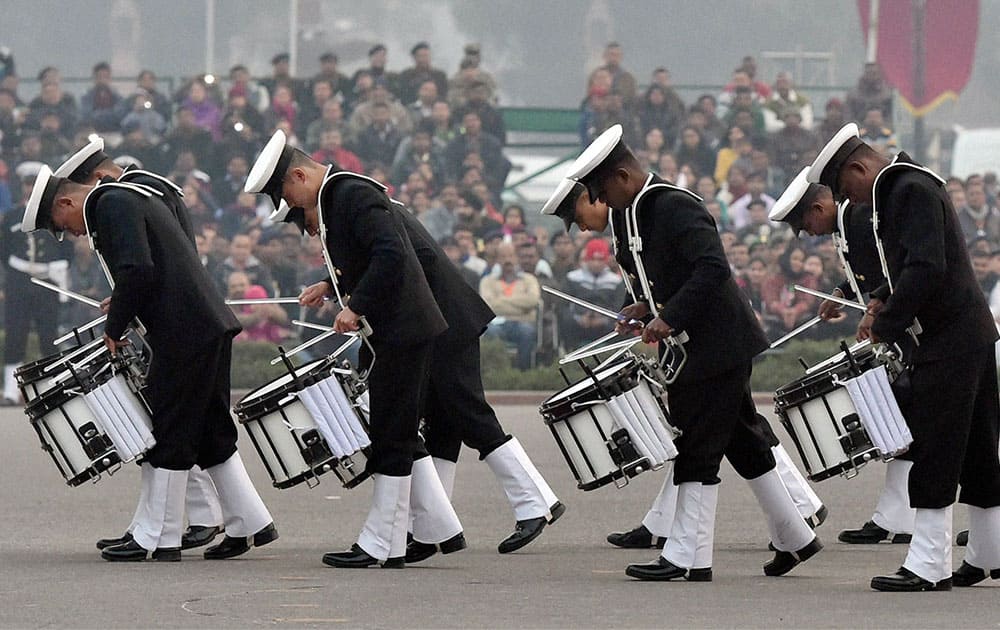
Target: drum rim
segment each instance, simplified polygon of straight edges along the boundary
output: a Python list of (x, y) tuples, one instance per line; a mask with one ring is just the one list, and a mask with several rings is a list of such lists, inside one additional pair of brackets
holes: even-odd
[[(800, 391), (814, 385), (827, 381), (831, 382), (831, 390), (839, 387), (832, 383), (832, 377), (839, 369), (851, 364), (850, 360), (845, 357), (842, 361), (831, 365), (821, 371), (805, 374), (787, 384), (777, 388), (774, 396), (776, 404), (782, 395)], [(870, 346), (865, 348), (859, 354), (852, 354), (856, 362), (867, 366), (874, 358), (874, 350)], [(877, 366), (866, 367), (865, 371), (872, 369)]]
[[(545, 415), (569, 403), (576, 402), (583, 398), (585, 394), (596, 392), (598, 388), (591, 377), (587, 376), (554, 393), (539, 405), (540, 412)], [(619, 375), (615, 380), (622, 378), (630, 374), (633, 370), (638, 371), (640, 364), (636, 357), (631, 357), (604, 369), (597, 376), (604, 374), (611, 376), (618, 374), (622, 369), (626, 369), (626, 373)], [(553, 399), (586, 381), (590, 381), (587, 387), (557, 400)], [(606, 377), (597, 379), (602, 386), (610, 379)], [(572, 414), (568, 414), (560, 417), (567, 417)]]
[[(14, 374), (17, 382), (23, 386), (28, 385), (43, 379), (48, 373), (44, 372), (44, 368), (57, 360), (78, 349), (81, 346), (76, 346), (38, 359), (29, 363), (23, 364), (16, 369)], [(32, 378), (27, 378), (28, 373), (32, 375)]]
[[(322, 357), (295, 367), (296, 371), (305, 367), (311, 368), (299, 376), (297, 380), (289, 378), (288, 382), (267, 392), (267, 396), (260, 396), (257, 392), (290, 375), (287, 371), (250, 391), (246, 394), (233, 406), (233, 410), (242, 422), (258, 419), (282, 407), (276, 402), (289, 395), (317, 382), (317, 378), (321, 373), (326, 372), (326, 376), (334, 375), (332, 368), (336, 366), (336, 362), (329, 357)], [(304, 387), (299, 387), (300, 382)]]

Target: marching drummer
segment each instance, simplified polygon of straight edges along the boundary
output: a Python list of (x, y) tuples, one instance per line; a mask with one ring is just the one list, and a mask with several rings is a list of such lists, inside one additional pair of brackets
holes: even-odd
[[(568, 177), (584, 185), (591, 204), (581, 200), (571, 210), (552, 198), (542, 211), (559, 214), (569, 228), (574, 222), (583, 230), (603, 231), (611, 223), (618, 262), (628, 275), (632, 302), (621, 311), (620, 331), (639, 333), (647, 343), (662, 343), (675, 333), (687, 332), (687, 364), (668, 390), (672, 419), (683, 434), (677, 441), (678, 456), (674, 464), (674, 481), (678, 493), (674, 518), (661, 556), (651, 563), (629, 565), (625, 573), (640, 580), (669, 580), (683, 577), (691, 581), (712, 580), (712, 553), (720, 464), (724, 454), (749, 483), (766, 515), (776, 554), (763, 568), (766, 575), (783, 575), (818, 552), (823, 546), (796, 509), (775, 468), (775, 459), (759, 424), (766, 421), (756, 413), (749, 386), (752, 358), (769, 344), (732, 278), (714, 222), (698, 197), (643, 170), (633, 153), (622, 141), (622, 127), (616, 124), (596, 139), (575, 162)], [(645, 322), (640, 330), (633, 320)], [(593, 204), (599, 200), (609, 207)]]
[[(271, 220), (292, 222), (305, 232), (322, 237), (330, 277), (303, 290), (299, 300), (304, 306), (320, 306), (327, 297), (335, 298), (343, 305), (334, 322), (336, 332), (366, 334), (372, 350), (362, 346), (361, 362), (369, 364), (371, 458), (368, 463), (374, 482), (373, 502), (357, 541), (348, 551), (326, 553), (322, 562), (339, 568), (362, 568), (378, 564), (385, 568), (401, 568), (405, 566), (413, 473), (427, 476), (420, 479), (427, 505), (434, 505), (439, 540), (423, 541), (439, 545), (445, 551), (458, 551), (466, 546), (462, 528), (433, 466), (414, 469), (415, 454), (423, 455), (418, 436), (420, 407), (431, 362), (434, 339), (448, 328), (401, 221), (384, 189), (374, 180), (318, 163), (286, 143), (285, 134), (279, 130), (273, 135), (250, 170), (245, 188), (249, 192), (266, 194), (278, 209)], [(283, 198), (291, 208), (281, 206)]]
[(189, 469), (196, 464), (205, 469), (218, 489), (227, 530), (224, 542), (205, 551), (206, 559), (224, 559), (245, 553), (249, 548), (270, 543), (278, 537), (271, 516), (253, 486), (236, 449), (236, 428), (229, 413), (231, 342), (239, 327), (171, 212), (148, 188), (118, 183), (104, 183), (94, 187), (55, 177), (47, 166), (40, 171), (22, 220), (22, 231), (29, 232), (40, 229), (86, 236), (109, 270), (114, 285), (104, 333), (104, 343), (113, 355), (126, 343), (123, 338), (131, 322), (137, 318), (145, 328), (152, 351), (146, 396), (150, 407), (156, 444), (145, 453), (139, 515), (130, 542), (101, 551), (107, 561), (180, 561), (184, 509), (184, 494)]
[[(53, 174), (57, 177), (64, 177), (76, 183), (93, 186), (108, 177), (120, 182), (145, 185), (158, 192), (161, 199), (168, 207), (194, 248), (195, 243), (193, 230), (188, 210), (182, 199), (183, 193), (173, 182), (161, 176), (134, 168), (124, 169), (104, 152), (104, 138), (94, 136), (89, 142), (66, 160)], [(189, 472), (185, 496), (185, 510), (189, 525), (183, 534), (181, 548), (190, 549), (209, 544), (224, 530), (223, 515), (217, 491), (209, 476), (197, 464)], [(123, 536), (98, 539), (96, 546), (100, 550), (129, 543), (140, 511), (138, 511)], [(107, 299), (101, 308), (106, 312), (109, 307)]]
[[(769, 219), (788, 223), (796, 234), (803, 231), (811, 235), (832, 235), (848, 277), (832, 292), (835, 297), (864, 301), (866, 295), (876, 290), (885, 283), (878, 257), (871, 227), (872, 209), (870, 203), (854, 204), (847, 203), (837, 204), (829, 188), (821, 184), (808, 182), (806, 178), (810, 167), (806, 167), (796, 176), (773, 206)], [(884, 541), (897, 544), (907, 544), (911, 541), (915, 511), (910, 507), (907, 484), (912, 463), (907, 453), (893, 459), (886, 464), (885, 482), (871, 519), (860, 528), (841, 531), (837, 539), (848, 544), (874, 544)], [(825, 299), (819, 307), (819, 315), (826, 320), (842, 318), (840, 303)]]
[[(1000, 418), (994, 344), (998, 337), (991, 313), (975, 280), (957, 216), (941, 178), (902, 152), (890, 160), (861, 140), (856, 125), (846, 125), (825, 145), (807, 173), (807, 181), (829, 187), (834, 199), (873, 204), (873, 233), (878, 257), (888, 284), (876, 293), (858, 327), (858, 337), (893, 343), (914, 335), (918, 341), (911, 358), (911, 392), (906, 419), (914, 438), (910, 451), (913, 463), (908, 480), (910, 506), (916, 509), (912, 539), (903, 566), (894, 574), (872, 578), (871, 587), (883, 591), (928, 591), (975, 584), (989, 577), (1000, 578), (1000, 462), (998, 458), (998, 426)], [(952, 572), (951, 553), (952, 506), (959, 486), (959, 500), (969, 506), (969, 540), (965, 558), (960, 568)]]

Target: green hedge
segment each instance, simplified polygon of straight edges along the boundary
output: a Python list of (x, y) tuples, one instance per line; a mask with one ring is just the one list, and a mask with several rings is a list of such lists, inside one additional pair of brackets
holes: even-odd
[[(481, 345), (481, 358), (484, 385), (487, 390), (532, 390), (554, 392), (566, 387), (566, 381), (560, 373), (557, 362), (525, 371), (518, 370), (512, 366), (513, 355), (503, 342), (495, 339), (483, 338)], [(809, 366), (837, 353), (838, 341), (792, 341), (773, 351), (769, 351), (755, 363), (752, 382), (753, 391), (772, 392), (778, 387), (791, 382), (803, 374), (803, 369), (798, 360), (800, 356)], [(232, 387), (236, 389), (254, 389), (275, 378), (284, 371), (283, 365), (270, 366), (269, 361), (277, 355), (276, 347), (268, 343), (245, 342), (233, 344)], [(40, 357), (37, 341), (33, 333), (29, 339), (27, 362)], [(572, 383), (582, 378), (582, 373), (574, 363), (563, 368)], [(0, 348), (3, 347), (3, 331), (0, 331)], [(651, 352), (650, 348), (644, 346), (642, 352)]]

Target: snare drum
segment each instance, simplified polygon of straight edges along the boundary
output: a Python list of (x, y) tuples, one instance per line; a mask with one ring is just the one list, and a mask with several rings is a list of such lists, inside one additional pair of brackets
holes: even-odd
[(365, 385), (349, 367), (340, 367), (333, 359), (323, 358), (295, 368), (294, 376), (286, 374), (247, 394), (234, 407), (234, 412), (247, 431), (276, 487), (282, 489), (291, 487), (303, 482), (312, 487), (318, 484), (320, 475), (333, 470), (345, 488), (353, 488), (370, 476), (366, 469), (370, 448)]
[(882, 365), (870, 343), (866, 341), (849, 348), (853, 362), (842, 352), (810, 368), (803, 377), (778, 389), (775, 394), (775, 412), (792, 438), (807, 470), (809, 479), (817, 482), (839, 475), (853, 477), (864, 464), (881, 456), (862, 424), (851, 396), (842, 383), (862, 372), (876, 368)]
[(626, 485), (629, 478), (651, 469), (656, 469), (678, 454), (672, 440), (676, 433), (669, 423), (667, 407), (651, 385), (651, 373), (639, 358), (633, 356), (617, 362), (553, 395), (541, 405), (540, 411), (578, 483), (580, 489), (588, 491), (619, 480), (624, 481), (618, 487)]
[(145, 371), (140, 365), (143, 360), (129, 347), (124, 347), (114, 362), (106, 352), (78, 367), (52, 370), (34, 383), (46, 383), (28, 405), (25, 411), (41, 442), (42, 449), (48, 452), (69, 486), (77, 486), (88, 480), (99, 481), (102, 472), (114, 473), (122, 463), (134, 460), (155, 444), (149, 412), (133, 373)]

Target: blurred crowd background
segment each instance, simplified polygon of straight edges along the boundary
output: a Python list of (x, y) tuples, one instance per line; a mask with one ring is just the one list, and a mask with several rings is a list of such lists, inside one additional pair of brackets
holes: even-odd
[[(416, 41), (408, 51), (393, 50), (393, 58), (408, 61), (390, 68), (386, 45), (372, 45), (362, 66), (342, 68), (335, 50), (319, 55), (308, 72), (290, 74), (288, 53), (275, 53), (268, 76), (253, 76), (244, 65), (233, 65), (226, 76), (194, 75), (169, 88), (150, 70), (122, 78), (109, 63), (95, 59), (89, 85), (68, 91), (59, 69), (48, 65), (28, 78), (33, 94), (26, 97), (16, 51), (0, 49), (0, 211), (6, 218), (0, 240), (5, 276), (14, 273), (8, 259), (25, 237), (14, 229), (32, 185), (31, 164), (41, 162), (54, 168), (96, 134), (106, 139), (107, 151), (120, 162), (165, 175), (182, 187), (195, 226), (199, 251), (220, 292), (229, 297), (297, 296), (301, 287), (326, 275), (319, 240), (303, 238), (293, 226), (269, 224), (270, 203), (242, 191), (250, 164), (274, 130), (283, 129), (293, 143), (316, 159), (373, 177), (418, 216), (470, 283), (498, 313), (487, 334), (503, 341), (518, 369), (547, 364), (559, 355), (609, 331), (610, 320), (542, 293), (541, 286), (551, 286), (611, 309), (620, 308), (626, 292), (606, 235), (566, 231), (508, 192), (511, 171), (506, 114), (499, 100), (500, 87), (477, 43), (466, 44), (458, 67), (440, 68), (428, 43)], [(893, 123), (893, 93), (874, 62), (858, 69), (856, 84), (848, 91), (812, 103), (788, 71), (762, 77), (753, 54), (738, 58), (705, 81), (721, 87), (682, 99), (665, 65), (642, 77), (629, 72), (628, 44), (609, 42), (580, 92), (577, 132), (581, 148), (610, 125), (622, 124), (626, 140), (649, 170), (699, 195), (716, 221), (732, 270), (772, 340), (815, 315), (816, 298), (791, 290), (795, 283), (828, 292), (844, 278), (830, 238), (798, 238), (766, 216), (786, 184), (845, 122), (858, 122), (865, 140), (890, 155), (901, 149)], [(995, 314), (1000, 312), (1000, 218), (996, 172), (947, 179), (948, 190), (959, 213), (977, 276)], [(263, 305), (236, 309), (245, 329), (239, 340), (287, 343), (304, 335), (290, 320), (333, 321), (332, 307), (307, 314), (292, 306)], [(68, 262), (68, 288), (99, 299), (110, 291), (85, 239), (68, 239), (46, 245)], [(64, 301), (58, 318), (64, 330), (95, 317), (90, 307)], [(842, 324), (815, 326), (806, 337), (837, 338), (851, 334), (853, 318)]]

